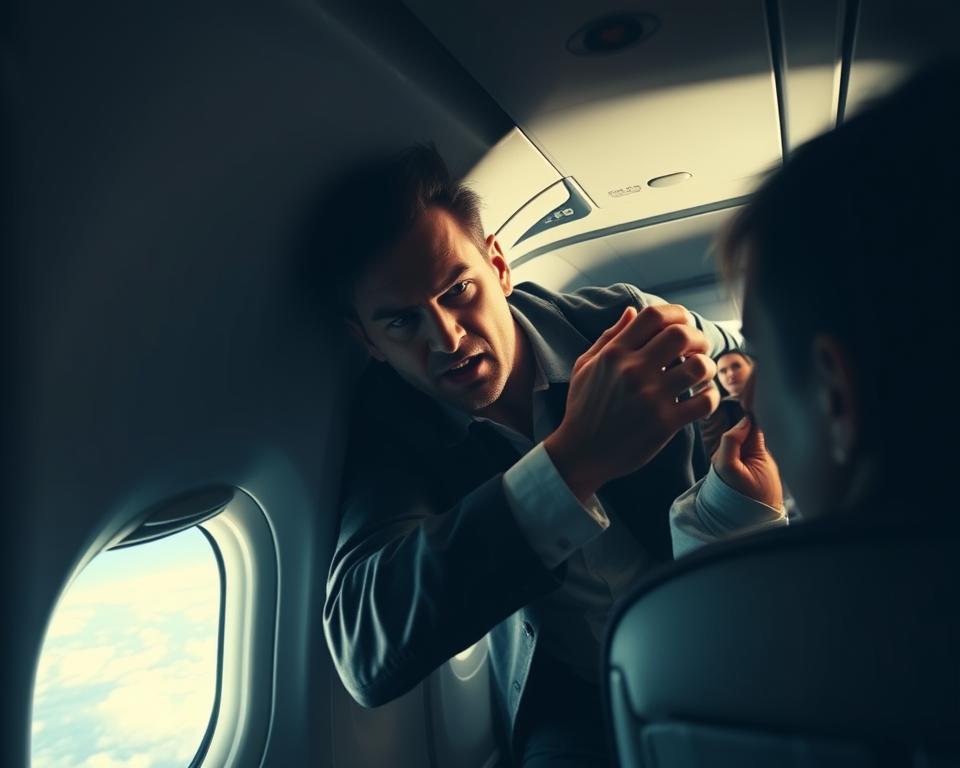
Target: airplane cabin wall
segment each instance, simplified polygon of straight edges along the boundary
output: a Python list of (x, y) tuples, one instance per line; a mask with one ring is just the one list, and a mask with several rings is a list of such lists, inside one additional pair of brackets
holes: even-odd
[[(11, 362), (16, 402), (14, 520), (5, 539), (6, 563), (18, 588), (5, 592), (4, 648), (4, 765), (27, 765), (33, 678), (47, 620), (61, 591), (86, 562), (156, 502), (212, 481), (241, 487), (259, 502), (270, 520), (278, 549), (280, 585), (274, 713), (266, 765), (331, 764), (331, 669), (319, 622), (334, 526), (343, 437), (344, 388), (356, 366), (322, 328), (315, 312), (325, 293), (305, 290), (297, 270), (314, 201), (325, 180), (359, 156), (433, 138), (457, 174), (464, 172), (512, 126), (398, 3), (215, 2), (94, 0), (81, 6), (58, 1), (19, 7), (9, 28), (4, 83), (5, 153), (17, 157), (17, 184), (7, 202), (16, 248), (9, 263), (17, 294), (8, 308), (21, 339)], [(405, 54), (389, 47), (396, 31), (423, 42)]]

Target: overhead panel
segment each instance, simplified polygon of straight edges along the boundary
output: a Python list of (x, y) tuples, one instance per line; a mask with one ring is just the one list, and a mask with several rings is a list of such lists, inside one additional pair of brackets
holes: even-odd
[(563, 200), (559, 204), (552, 207), (546, 216), (542, 216), (525, 231), (514, 243), (522, 243), (541, 234), (554, 231), (556, 227), (562, 226), (583, 219), (591, 213), (592, 207), (583, 193), (571, 178), (567, 178), (555, 185), (562, 188)]
[[(571, 196), (567, 180), (560, 180), (532, 199), (515, 213), (496, 233), (502, 247), (509, 250), (511, 257), (517, 255), (513, 251), (521, 244), (532, 238), (529, 232), (539, 224), (552, 217), (555, 211), (563, 211)], [(560, 224), (567, 226), (561, 220)]]
[[(761, 0), (730, 0), (721, 4), (699, 0), (674, 0), (624, 9), (622, 2), (583, 3), (564, 0), (547, 5), (490, 0), (452, 3), (435, 0), (406, 0), (409, 7), (493, 97), (561, 173), (576, 180), (607, 222), (632, 220), (739, 196), (753, 187), (759, 174), (780, 162), (780, 130), (770, 60), (767, 22)], [(583, 55), (577, 34), (598, 17), (632, 13), (653, 19), (635, 44), (617, 52)], [(688, 174), (683, 183), (652, 188), (648, 181), (676, 174)]]
[(549, 187), (560, 181), (560, 175), (557, 171), (517, 128), (508, 132), (469, 172), (463, 180), (482, 198), (481, 216), (486, 233), (497, 233), (513, 215)]

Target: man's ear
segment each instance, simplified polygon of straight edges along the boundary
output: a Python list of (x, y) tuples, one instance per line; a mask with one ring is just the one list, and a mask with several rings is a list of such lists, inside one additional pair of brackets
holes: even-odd
[(818, 403), (827, 431), (832, 457), (835, 463), (842, 465), (849, 463), (859, 438), (861, 404), (857, 393), (855, 372), (849, 353), (834, 337), (821, 335), (814, 338), (813, 347), (814, 384), (816, 388)]
[(509, 296), (512, 292), (513, 288), (512, 279), (510, 268), (500, 244), (495, 235), (491, 234), (486, 239), (487, 258), (498, 274), (500, 284), (505, 296)]
[(380, 362), (385, 362), (385, 357), (370, 339), (360, 322), (353, 318), (349, 318), (344, 321), (348, 331), (348, 335), (353, 338), (356, 342), (363, 346), (371, 357)]

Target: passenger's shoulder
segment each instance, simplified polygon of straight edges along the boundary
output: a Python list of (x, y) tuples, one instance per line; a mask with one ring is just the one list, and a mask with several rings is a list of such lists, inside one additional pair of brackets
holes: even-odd
[(556, 292), (532, 282), (525, 282), (517, 285), (515, 289), (561, 306), (565, 306), (573, 309), (600, 310), (614, 306), (624, 308), (631, 306), (641, 308), (651, 303), (658, 303), (660, 300), (645, 293), (632, 284), (622, 282), (604, 286), (584, 286), (568, 292)]
[(617, 283), (606, 286), (590, 286), (579, 288), (570, 292), (555, 292), (534, 283), (523, 283), (516, 287), (517, 291), (547, 302), (557, 309), (576, 327), (586, 336), (595, 338), (618, 320), (625, 309), (632, 306), (639, 310), (653, 303), (658, 303), (662, 300), (644, 293), (629, 283)]

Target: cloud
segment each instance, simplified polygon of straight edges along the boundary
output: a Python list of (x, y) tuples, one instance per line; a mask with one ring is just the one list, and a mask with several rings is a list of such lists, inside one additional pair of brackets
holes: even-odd
[(111, 581), (102, 577), (86, 583), (82, 573), (61, 601), (45, 639), (38, 670), (34, 701), (32, 768), (181, 768), (192, 760), (208, 724), (215, 692), (221, 582), (212, 556), (207, 563), (153, 569), (145, 573), (120, 573)]
[(153, 761), (150, 755), (144, 754), (137, 754), (129, 758), (118, 760), (111, 757), (108, 753), (102, 752), (93, 755), (86, 759), (81, 768), (149, 768), (153, 765)]
[(119, 746), (126, 743), (162, 743), (174, 734), (187, 733), (199, 733), (194, 748), (207, 727), (213, 699), (214, 671), (191, 661), (166, 665), (162, 670), (152, 669), (130, 675), (125, 682), (116, 686), (96, 707), (97, 714), (111, 726), (104, 740), (98, 742), (103, 746)]
[(85, 584), (77, 580), (58, 608), (58, 612), (64, 609), (78, 613), (91, 610), (98, 612), (109, 606), (120, 607), (133, 611), (137, 623), (141, 625), (166, 619), (173, 615), (193, 614), (197, 618), (209, 617), (211, 605), (219, 608), (220, 591), (219, 578), (215, 563), (160, 570), (136, 575), (118, 582)]
[(48, 628), (46, 637), (47, 641), (74, 636), (86, 629), (96, 612), (91, 608), (76, 606), (67, 606), (55, 612), (53, 620)]
[(185, 641), (182, 647), (182, 653), (184, 657), (203, 660), (205, 666), (208, 659), (215, 660), (217, 656), (218, 646), (218, 637), (209, 637), (205, 639)]
[[(117, 753), (131, 748), (179, 759), (179, 766), (188, 763), (196, 751), (210, 718), (216, 683), (216, 637), (185, 642), (179, 654), (171, 653), (166, 633), (130, 629), (126, 639), (138, 643), (133, 650), (119, 652), (109, 647), (98, 647), (65, 656), (49, 669), (46, 691), (55, 691), (54, 699), (72, 689), (78, 691), (85, 703), (80, 712), (86, 733), (101, 762), (90, 765), (113, 765), (102, 761), (115, 758)], [(68, 716), (62, 716), (54, 725), (67, 726)], [(144, 648), (143, 639), (156, 641)], [(58, 762), (49, 762), (49, 768), (59, 768)], [(64, 753), (63, 744), (53, 755)], [(43, 729), (47, 720), (59, 718), (45, 716)]]
[(90, 648), (78, 649), (68, 654), (53, 658), (44, 671), (56, 681), (56, 685), (60, 687), (67, 687), (80, 686), (101, 681), (107, 675), (108, 669), (107, 665), (116, 654), (116, 648), (109, 646), (96, 646)]

